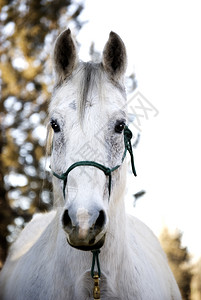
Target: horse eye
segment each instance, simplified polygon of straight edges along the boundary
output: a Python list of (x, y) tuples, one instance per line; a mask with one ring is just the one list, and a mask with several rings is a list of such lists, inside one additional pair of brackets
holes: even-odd
[(125, 122), (120, 122), (116, 124), (115, 127), (115, 132), (118, 133), (122, 133), (123, 129), (124, 131), (125, 126)]
[(50, 122), (51, 126), (54, 131), (55, 132), (59, 132), (60, 131), (60, 127), (57, 122), (56, 120), (51, 120)]

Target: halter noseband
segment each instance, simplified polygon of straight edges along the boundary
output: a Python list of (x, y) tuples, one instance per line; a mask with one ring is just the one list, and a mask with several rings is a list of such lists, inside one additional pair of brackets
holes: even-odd
[(60, 175), (54, 172), (55, 171), (52, 172), (55, 177), (64, 181), (63, 186), (63, 195), (65, 199), (65, 190), (67, 182), (68, 174), (75, 168), (79, 166), (92, 166), (97, 168), (103, 171), (106, 176), (109, 176), (109, 181), (108, 185), (109, 195), (109, 197), (111, 193), (112, 173), (112, 172), (119, 168), (123, 162), (126, 156), (127, 151), (127, 149), (131, 157), (131, 161), (132, 171), (135, 177), (136, 176), (137, 176), (134, 163), (134, 159), (131, 142), (132, 137), (132, 133), (127, 126), (125, 126), (124, 133), (124, 139), (125, 149), (122, 158), (121, 164), (111, 168), (106, 167), (103, 165), (94, 161), (81, 161), (73, 163), (67, 170), (66, 172)]

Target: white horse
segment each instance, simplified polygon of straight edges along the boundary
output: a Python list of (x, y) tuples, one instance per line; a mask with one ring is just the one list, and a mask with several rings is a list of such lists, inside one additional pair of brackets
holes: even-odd
[[(54, 64), (56, 76), (56, 83), (49, 109), (49, 141), (51, 145), (51, 169), (53, 173), (54, 209), (50, 212), (38, 215), (27, 225), (11, 248), (0, 277), (0, 289), (1, 299), (14, 300), (82, 300), (93, 299), (93, 293), (94, 281), (90, 273), (93, 259), (95, 264), (92, 268), (92, 275), (99, 271), (100, 280), (96, 278), (96, 284), (100, 283), (101, 300), (112, 299), (131, 300), (135, 299), (150, 300), (181, 299), (178, 287), (168, 265), (166, 257), (158, 241), (149, 228), (136, 218), (125, 213), (124, 200), (127, 164), (124, 158), (127, 149), (131, 152), (128, 146), (131, 135), (127, 127), (126, 96), (123, 81), (127, 63), (125, 47), (120, 37), (112, 31), (105, 46), (101, 63), (84, 63), (79, 61), (75, 45), (69, 28), (59, 36), (55, 44), (54, 53)], [(100, 249), (100, 255), (96, 250), (92, 254), (89, 250)], [(99, 261), (100, 269), (96, 267)]]

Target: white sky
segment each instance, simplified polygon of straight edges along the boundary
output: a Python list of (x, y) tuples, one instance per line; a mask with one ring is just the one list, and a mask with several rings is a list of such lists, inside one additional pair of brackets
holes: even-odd
[[(117, 32), (125, 42), (127, 48), (129, 62), (128, 69), (129, 73), (134, 69), (138, 83), (138, 89), (159, 111), (159, 115), (143, 123), (140, 143), (135, 151), (135, 158), (138, 177), (132, 178), (132, 182), (135, 186), (134, 193), (144, 188), (147, 194), (138, 201), (134, 211), (135, 215), (145, 222), (157, 235), (165, 224), (171, 229), (178, 228), (184, 232), (183, 243), (197, 259), (201, 254), (201, 241), (200, 237), (201, 223), (200, 205), (201, 201), (200, 177), (201, 169), (201, 145), (200, 138), (201, 120), (200, 116), (201, 100), (201, 40), (200, 36), (201, 28), (201, 1), (172, 0), (168, 1), (160, 0), (147, 1), (127, 0), (122, 1), (114, 0), (86, 0), (82, 18), (90, 21), (82, 29), (77, 37), (81, 44), (80, 59), (88, 60), (88, 51), (91, 41), (94, 41), (97, 49), (102, 50), (111, 30)], [(130, 211), (132, 204), (132, 199), (128, 205)]]

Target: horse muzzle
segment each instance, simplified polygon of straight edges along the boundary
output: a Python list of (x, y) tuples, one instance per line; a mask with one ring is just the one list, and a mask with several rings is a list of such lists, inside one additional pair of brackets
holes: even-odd
[(89, 250), (100, 249), (103, 245), (105, 240), (106, 228), (106, 215), (104, 210), (95, 210), (90, 212), (83, 208), (77, 209), (76, 213), (70, 208), (64, 211), (62, 218), (62, 222), (63, 228), (67, 235), (67, 240), (70, 246), (85, 251)]

